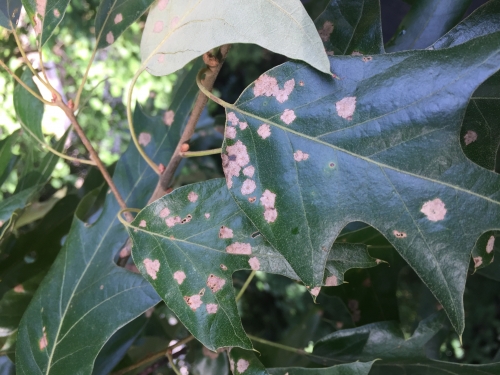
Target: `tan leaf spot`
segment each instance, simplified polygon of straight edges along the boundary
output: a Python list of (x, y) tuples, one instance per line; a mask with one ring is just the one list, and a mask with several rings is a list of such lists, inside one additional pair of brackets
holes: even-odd
[(396, 230), (394, 230), (393, 233), (395, 237), (400, 238), (406, 238), (407, 236), (407, 234), (403, 232), (400, 232)]
[(243, 169), (243, 174), (248, 177), (252, 178), (255, 172), (255, 168), (251, 165)]
[(287, 109), (285, 109), (285, 110), (281, 116), (282, 117), (280, 117), (283, 122), (288, 125), (292, 123), (296, 118), (296, 116), (293, 110)]
[(243, 359), (239, 359), (236, 365), (237, 371), (241, 374), (245, 372), (248, 368), (249, 366), (249, 362)]
[(300, 150), (299, 150), (294, 153), (294, 160), (298, 162), (305, 160), (307, 160), (309, 158), (309, 154), (305, 153), (304, 153)]
[(239, 122), (239, 124), (240, 130), (244, 130), (248, 127), (248, 123), (246, 122)]
[(164, 54), (157, 54), (157, 60), (159, 63), (163, 63), (165, 59), (165, 58)]
[(154, 280), (158, 279), (157, 278), (157, 271), (158, 273), (160, 267), (160, 263), (158, 259), (153, 261), (152, 260), (148, 258), (143, 261), (144, 266), (146, 267), (146, 271), (149, 276)]
[(139, 224), (139, 227), (141, 227), (145, 228), (147, 224), (145, 220), (141, 220)]
[(205, 216), (208, 220), (210, 217), (210, 213), (205, 213)]
[(491, 236), (487, 242), (486, 251), (488, 254), (492, 252), (494, 248), (495, 241), (495, 237), (493, 236)]
[(278, 84), (276, 78), (263, 74), (255, 82), (253, 92), (256, 97), (261, 96), (265, 96), (269, 97), (275, 94), (278, 89), (279, 91)]
[(234, 238), (233, 237), (233, 230), (227, 227), (223, 226), (221, 226), (219, 233), (219, 238), (224, 239)]
[(223, 264), (221, 264), (220, 267), (223, 271), (227, 271), (228, 267)]
[(237, 254), (248, 255), (252, 253), (252, 249), (250, 244), (236, 242), (226, 247), (226, 252), (230, 254)]
[(228, 126), (227, 128), (226, 126), (225, 134), (226, 138), (233, 139), (237, 138), (236, 137), (236, 128), (234, 127)]
[(164, 123), (168, 126), (171, 126), (173, 123), (175, 119), (175, 115), (174, 111), (170, 110), (166, 112), (165, 111), (163, 118)]
[(186, 278), (186, 276), (184, 272), (182, 271), (176, 271), (173, 275), (173, 277), (177, 282), (180, 286)]
[(119, 13), (115, 16), (114, 21), (115, 25), (116, 24), (120, 23), (123, 19), (123, 17), (121, 13)]
[(184, 299), (185, 301), (192, 310), (195, 311), (201, 306), (203, 302), (202, 303), (201, 296), (198, 294), (194, 294), (196, 295), (190, 296), (191, 297), (185, 296)]
[(23, 293), (25, 292), (24, 288), (22, 284), (19, 284), (17, 285), (13, 288), (14, 292), (19, 293)]
[(138, 141), (140, 145), (145, 146), (146, 146), (150, 143), (151, 139), (151, 135), (148, 133), (143, 132), (139, 134), (139, 136)]
[(338, 278), (334, 275), (327, 277), (325, 281), (325, 286), (337, 286), (338, 284)]
[(206, 285), (210, 288), (213, 293), (215, 293), (219, 291), (225, 285), (226, 281), (223, 279), (212, 274), (210, 275), (209, 276)]
[(238, 125), (239, 121), (239, 120), (234, 112), (229, 112), (227, 115), (227, 119), (230, 124), (234, 126)]
[(318, 30), (321, 40), (325, 42), (329, 40), (330, 36), (334, 29), (334, 26), (332, 22), (330, 21), (325, 21), (325, 23), (323, 25), (322, 29)]
[(356, 97), (346, 97), (336, 103), (336, 106), (337, 114), (341, 117), (348, 120), (352, 120), (352, 117), (355, 111), (356, 105)]
[[(40, 338), (39, 342), (39, 346), (40, 350), (44, 350), (47, 347), (48, 343), (47, 337), (46, 333), (44, 332), (42, 337)], [(45, 327), (44, 326), (44, 330), (45, 332)]]
[(258, 129), (257, 134), (263, 139), (264, 139), (268, 138), (271, 134), (270, 126), (266, 124), (262, 124)]
[(466, 145), (468, 145), (476, 141), (478, 137), (477, 133), (471, 130), (469, 130), (464, 136), (464, 141)]
[(430, 221), (438, 221), (443, 220), (447, 212), (445, 205), (439, 198), (434, 199), (434, 200), (426, 202), (422, 207), (421, 212), (425, 214)]
[(163, 219), (169, 216), (170, 214), (170, 210), (166, 207), (162, 209), (159, 214), (159, 217)]
[(257, 257), (251, 257), (248, 262), (252, 270), (257, 271), (260, 269), (260, 263)]
[(218, 305), (216, 304), (207, 304), (206, 307), (207, 313), (210, 314), (216, 314), (218, 309)]
[(481, 266), (483, 262), (483, 261), (482, 257), (478, 256), (479, 257), (474, 257), (473, 259), (474, 263), (474, 267), (477, 268)]
[(178, 16), (176, 16), (172, 18), (170, 25), (171, 29), (175, 29), (178, 26), (180, 19)]
[(194, 192), (193, 191), (188, 194), (188, 200), (193, 203), (197, 201), (198, 199), (198, 195)]
[(115, 40), (114, 37), (113, 33), (111, 31), (106, 35), (106, 39), (107, 43), (111, 45), (114, 41)]
[(60, 16), (60, 12), (57, 8), (55, 9), (54, 9), (53, 13), (56, 18), (59, 18)]
[(241, 193), (244, 195), (248, 195), (254, 192), (256, 188), (256, 184), (253, 180), (249, 179), (246, 179), (242, 185), (241, 189)]
[(39, 15), (44, 16), (45, 15), (47, 0), (36, 0), (36, 13), (41, 14)]
[(322, 287), (316, 287), (312, 289), (311, 289), (310, 293), (314, 296), (317, 297), (319, 295), (321, 288)]
[(266, 189), (263, 194), (260, 200), (261, 204), (263, 205), (265, 210), (264, 213), (264, 217), (267, 222), (270, 223), (275, 221), (277, 217), (277, 211), (275, 208), (275, 202), (276, 194), (273, 193)]

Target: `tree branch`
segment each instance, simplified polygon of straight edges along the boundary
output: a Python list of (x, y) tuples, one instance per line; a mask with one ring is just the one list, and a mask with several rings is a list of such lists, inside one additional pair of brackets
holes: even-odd
[[(156, 200), (163, 196), (167, 193), (176, 170), (182, 159), (182, 145), (189, 141), (194, 133), (196, 125), (208, 101), (208, 97), (200, 91), (193, 108), (191, 115), (183, 133), (171, 159), (165, 170), (161, 174), (156, 188), (149, 202)], [(204, 56), (204, 60), (207, 65), (205, 76), (202, 82), (205, 88), (209, 91), (213, 90), (214, 83), (221, 69), (231, 45), (225, 45), (220, 48), (220, 57), (214, 61), (214, 57), (207, 53)]]

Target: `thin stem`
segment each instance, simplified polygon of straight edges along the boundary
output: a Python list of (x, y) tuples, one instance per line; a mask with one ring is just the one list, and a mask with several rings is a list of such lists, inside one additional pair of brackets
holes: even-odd
[(41, 140), (32, 132), (30, 128), (25, 125), (21, 120), (20, 123), (24, 130), (28, 132), (32, 138), (33, 138), (40, 143), (42, 147), (44, 147), (49, 151), (59, 157), (72, 162), (84, 164), (89, 165), (96, 166), (96, 163), (94, 161), (90, 160), (75, 158), (62, 153), (56, 150), (42, 140)]
[(39, 54), (40, 66), (42, 73), (46, 81), (49, 82), (49, 80), (46, 71), (43, 61), (43, 57), (42, 48), (43, 47), (39, 46), (39, 51), (38, 49)]
[[(201, 70), (198, 75), (200, 78), (200, 83), (203, 87), (203, 91), (199, 93), (194, 105), (192, 112), (184, 131), (172, 156), (165, 170), (161, 175), (156, 188), (149, 202), (151, 202), (161, 197), (166, 194), (176, 170), (182, 159), (181, 151), (183, 144), (187, 143), (194, 133), (196, 125), (197, 124), (202, 112), (208, 101), (208, 97), (204, 93), (205, 91), (209, 93), (213, 89), (214, 83), (222, 67), (230, 48), (230, 45), (225, 45), (220, 48), (220, 57), (217, 65)], [(201, 80), (201, 75), (206, 74), (202, 85)]]
[(63, 99), (58, 98), (57, 101), (58, 106), (65, 112), (74, 127), (74, 129), (80, 138), (90, 155), (90, 158), (95, 162), (97, 167), (100, 171), (114, 195), (117, 200), (119, 205), (123, 209), (127, 208), (126, 204), (113, 181), (105, 166), (98, 155), (96, 151), (86, 136), (75, 116), (72, 109), (69, 108), (62, 100)]
[(149, 158), (149, 157), (144, 151), (137, 138), (133, 124), (133, 120), (131, 104), (132, 100), (133, 89), (139, 77), (145, 69), (145, 67), (141, 67), (136, 73), (132, 79), (128, 92), (127, 97), (127, 101), (126, 105), (127, 109), (127, 116), (130, 134), (131, 134), (131, 138), (141, 156), (156, 173), (160, 174), (159, 168), (153, 160)]
[(310, 354), (301, 349), (295, 348), (281, 344), (273, 342), (248, 334), (246, 335), (253, 341), (258, 342), (262, 344), (278, 348), (287, 351), (302, 355), (308, 355)]
[(184, 158), (198, 157), (214, 155), (221, 154), (222, 150), (222, 148), (218, 148), (218, 149), (207, 150), (203, 151), (186, 152), (182, 152), (181, 155)]
[(242, 297), (249, 285), (253, 279), (257, 271), (253, 270), (248, 277), (239, 293), (238, 294), (236, 298), (236, 302), (238, 302)]
[(112, 375), (123, 375), (131, 371), (149, 363), (165, 356), (168, 351), (172, 352), (171, 351), (179, 346), (186, 344), (195, 338), (191, 335), (187, 337), (172, 345), (167, 348), (151, 354), (147, 356), (141, 360), (129, 366), (111, 374)]
[[(81, 82), (81, 84), (80, 84), (75, 98), (74, 105), (75, 110), (79, 108), (79, 105), (84, 86), (88, 78), (89, 73), (94, 60), (97, 52), (97, 47), (100, 36), (99, 34), (97, 41), (96, 39), (96, 45), (94, 49)], [(109, 13), (108, 16), (109, 18)]]
[(104, 82), (105, 82), (111, 78), (109, 77), (107, 77), (101, 80), (96, 84), (92, 88), (89, 93), (89, 95), (84, 101), (82, 105), (78, 107), (78, 110), (76, 116), (78, 116), (86, 107), (91, 98), (91, 94)]
[(18, 83), (19, 84), (31, 94), (46, 105), (54, 106), (56, 104), (46, 100), (35, 92), (29, 87), (13, 72), (10, 69), (1, 59), (0, 62), (0, 66), (6, 70), (8, 74), (14, 78)]
[(176, 375), (182, 375), (178, 369), (177, 368), (173, 360), (172, 354), (170, 350), (167, 350), (166, 355), (171, 366)]

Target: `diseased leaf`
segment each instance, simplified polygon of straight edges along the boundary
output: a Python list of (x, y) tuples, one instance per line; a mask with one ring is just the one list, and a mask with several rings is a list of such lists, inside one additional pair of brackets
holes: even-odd
[(474, 265), (474, 269), (481, 269), (486, 267), (490, 265), (494, 260), (494, 256), (495, 244), (497, 237), (499, 237), (499, 233), (493, 232), (486, 232), (480, 237), (476, 243), (472, 252), (472, 258)]
[(19, 19), (21, 9), (22, 5), (21, 0), (5, 0), (0, 3), (0, 26), (8, 29), (12, 29), (12, 26), (16, 26)]
[[(19, 84), (16, 84), (13, 97), (15, 112), (23, 128), (27, 130), (30, 135), (38, 139), (39, 141), (44, 143), (44, 139), (41, 126), (44, 110), (44, 104), (36, 98), (23, 87)], [(38, 94), (40, 93), (33, 79), (33, 75), (29, 69), (25, 69), (20, 78), (28, 87)]]
[(378, 359), (369, 375), (398, 375), (402, 373), (410, 375), (431, 374), (470, 375), (498, 374), (500, 363), (485, 365), (470, 365), (433, 360), (426, 357), (426, 344), (445, 327), (446, 317), (441, 313), (437, 313), (422, 321), (409, 339), (405, 339), (404, 335), (399, 326), (396, 322), (381, 322), (336, 332), (321, 339), (315, 345), (313, 354), (321, 357), (321, 364), (337, 363), (341, 361), (351, 361), (355, 360), (366, 361)]
[(451, 29), (460, 21), (472, 1), (470, 0), (443, 0), (439, 1), (427, 0), (421, 0), (414, 3), (408, 13), (403, 20), (394, 37), (386, 44), (386, 52), (394, 52), (406, 50), (423, 49), (430, 46)]
[[(168, 306), (193, 335), (209, 349), (214, 351), (219, 348), (236, 346), (251, 349), (251, 344), (242, 327), (236, 306), (232, 284), (232, 275), (236, 270), (250, 269), (283, 275), (293, 279), (298, 278), (285, 259), (268, 244), (248, 218), (244, 215), (231, 197), (222, 178), (180, 188), (149, 205), (137, 215), (129, 231), (134, 243), (132, 252), (135, 264), (148, 281), (152, 284)], [(328, 286), (335, 286), (343, 283), (343, 273), (353, 267), (373, 267), (378, 263), (368, 255), (365, 246), (337, 244), (327, 264), (328, 272), (324, 284)], [(310, 292), (317, 295), (320, 287)]]
[(25, 189), (6, 199), (0, 201), (0, 223), (3, 225), (6, 221), (10, 219), (12, 215), (16, 210), (24, 208), (33, 198), (38, 192), (41, 187), (40, 185), (35, 185), (35, 186)]
[(113, 43), (123, 32), (143, 14), (153, 2), (155, 0), (105, 0), (101, 2), (97, 12), (95, 24), (97, 39), (97, 47), (102, 48), (106, 47)]
[(193, 0), (177, 1), (159, 0), (150, 10), (141, 42), (141, 59), (151, 74), (159, 76), (170, 74), (181, 68), (190, 61), (213, 48), (230, 43), (253, 43), (293, 59), (303, 60), (318, 70), (330, 74), (328, 61), (320, 38), (313, 23), (299, 0)]
[(14, 165), (17, 160), (17, 156), (12, 154), (11, 148), (17, 139), (18, 135), (18, 131), (0, 141), (0, 184), (1, 186), (10, 173)]
[(417, 273), (444, 307), (457, 331), (461, 334), (464, 325), (462, 298), (470, 253), (476, 240), (482, 233), (500, 227), (500, 176), (477, 166), (464, 156), (458, 141), (462, 115), (475, 88), (500, 67), (500, 33), (494, 33), (446, 50), (409, 52), (386, 55), (375, 55), (369, 60), (358, 57), (331, 57), (331, 66), (338, 79), (326, 78), (301, 63), (287, 63), (266, 73), (244, 92), (235, 105), (227, 105), (226, 139), (222, 159), (228, 185), (237, 203), (271, 245), (283, 255), (303, 282), (312, 288), (322, 285), (329, 248), (343, 227), (349, 222), (362, 221), (378, 229)]
[(362, 363), (360, 362), (339, 365), (327, 368), (299, 368), (295, 367), (291, 368), (279, 368), (265, 369), (265, 368), (253, 352), (236, 348), (232, 348), (229, 353), (231, 370), (234, 375), (238, 375), (242, 374), (249, 375), (330, 375), (368, 375), (373, 364), (373, 362)]
[(359, 53), (367, 55), (384, 53), (380, 13), (380, 4), (379, 0), (330, 0), (329, 4), (322, 14), (316, 19), (315, 24), (328, 55), (349, 55), (353, 53)]
[[(147, 281), (140, 276), (118, 267), (112, 262), (113, 257), (128, 238), (126, 230), (116, 217), (119, 207), (113, 195), (108, 194), (101, 216), (95, 223), (89, 226), (76, 217), (62, 249), (23, 317), (19, 330), (16, 360), (18, 374), (42, 373), (48, 375), (67, 374), (67, 368), (77, 368), (80, 374), (91, 374), (95, 358), (107, 340), (121, 327), (157, 303), (160, 299)], [(145, 151), (157, 162), (168, 160), (175, 149), (165, 145), (168, 135), (176, 137), (187, 118), (197, 91), (194, 81), (187, 81), (182, 92), (182, 100), (178, 99), (173, 109), (177, 114), (175, 121), (170, 127), (163, 125), (161, 119), (149, 117), (137, 106), (134, 115), (134, 122)], [(115, 168), (114, 181), (129, 207), (141, 207), (146, 204), (156, 185), (157, 176), (138, 153), (134, 145), (130, 145)], [(197, 71), (193, 71), (192, 76), (196, 75)]]
[(52, 35), (55, 29), (59, 24), (64, 16), (70, 0), (21, 0), (33, 24), (35, 32), (40, 38), (40, 43), (42, 47)]

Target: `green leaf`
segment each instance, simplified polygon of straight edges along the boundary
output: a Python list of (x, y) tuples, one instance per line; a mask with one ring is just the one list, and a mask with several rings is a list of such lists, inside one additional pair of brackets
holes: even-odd
[(382, 54), (384, 51), (380, 13), (380, 4), (379, 0), (331, 0), (324, 12), (316, 19), (315, 24), (317, 29), (324, 44), (325, 49), (329, 55), (349, 55), (353, 53), (370, 54)]
[(8, 220), (10, 219), (12, 215), (16, 210), (24, 208), (33, 198), (38, 192), (41, 186), (35, 184), (35, 186), (25, 189), (4, 200), (0, 201), (0, 223), (4, 224)]
[(105, 48), (111, 44), (133, 23), (147, 10), (154, 0), (105, 0), (101, 2), (96, 15), (95, 27), (97, 38), (97, 48)]
[(313, 354), (322, 357), (321, 364), (336, 363), (340, 361), (350, 361), (354, 360), (367, 361), (378, 359), (369, 375), (398, 375), (402, 373), (410, 375), (431, 374), (470, 375), (498, 374), (500, 363), (485, 365), (470, 365), (433, 360), (426, 357), (426, 344), (443, 329), (446, 328), (445, 322), (446, 318), (443, 314), (437, 313), (420, 322), (417, 328), (411, 337), (406, 340), (402, 331), (396, 322), (381, 322), (346, 330), (339, 331), (325, 337), (315, 344)]
[[(23, 127), (31, 136), (36, 138), (40, 142), (44, 143), (44, 139), (41, 126), (44, 110), (44, 104), (36, 98), (23, 87), (19, 84), (16, 84), (13, 97), (16, 114)], [(40, 95), (40, 93), (33, 79), (33, 75), (29, 69), (25, 69), (20, 78), (26, 85), (36, 93)]]
[(18, 284), (16, 287), (4, 294), (0, 302), (0, 337), (9, 336), (17, 330), (22, 317), (42, 279), (45, 275), (45, 273), (41, 273), (31, 278), (27, 281), (21, 284)]
[(143, 63), (151, 74), (159, 76), (169, 74), (183, 67), (190, 61), (213, 48), (230, 43), (254, 43), (272, 51), (294, 59), (303, 60), (320, 71), (329, 74), (330, 70), (324, 48), (314, 25), (299, 0), (257, 0), (253, 1), (241, 0), (193, 0), (177, 1), (159, 0), (150, 11), (141, 42), (141, 55)]
[(339, 365), (327, 368), (318, 369), (316, 368), (281, 368), (265, 369), (265, 368), (253, 352), (236, 348), (232, 348), (229, 353), (231, 370), (234, 375), (238, 375), (242, 374), (249, 375), (331, 375), (368, 375), (373, 364), (373, 362), (362, 363), (360, 362)]
[[(67, 374), (67, 369), (78, 369), (80, 374), (91, 374), (95, 358), (107, 340), (121, 327), (157, 303), (159, 299), (149, 283), (140, 276), (118, 267), (111, 261), (128, 238), (126, 230), (116, 217), (120, 208), (112, 194), (108, 194), (101, 216), (94, 224), (88, 225), (76, 217), (62, 249), (23, 317), (19, 330), (16, 360), (18, 374), (42, 373), (48, 375)], [(146, 116), (138, 105), (133, 116), (137, 132), (145, 141), (144, 150), (157, 162), (168, 160), (175, 150), (165, 143), (170, 132), (174, 139), (186, 120), (198, 89), (193, 81), (187, 81), (182, 91), (183, 99), (177, 101), (176, 120), (171, 127), (166, 127), (161, 119)], [(130, 145), (116, 166), (113, 180), (129, 207), (141, 207), (146, 204), (156, 185), (157, 175), (148, 166), (138, 153), (134, 145)], [(197, 72), (195, 69), (192, 73), (193, 79)]]
[(472, 0), (444, 0), (440, 1), (426, 0), (422, 0), (414, 3), (408, 13), (403, 20), (394, 37), (386, 44), (386, 52), (392, 52), (417, 49), (422, 49), (430, 46), (451, 29), (460, 21)]
[(226, 105), (228, 121), (222, 158), (228, 185), (238, 204), (272, 246), (283, 255), (303, 282), (312, 288), (322, 285), (329, 248), (343, 227), (351, 221), (362, 221), (378, 229), (417, 273), (444, 307), (457, 331), (461, 334), (464, 325), (462, 298), (470, 252), (481, 233), (497, 228), (500, 215), (500, 177), (481, 168), (465, 157), (458, 141), (462, 115), (475, 88), (500, 67), (500, 32), (475, 39), (453, 48), (436, 51), (419, 51), (375, 56), (369, 61), (360, 57), (331, 57), (331, 66), (338, 79), (326, 78), (301, 63), (287, 63), (268, 72), (243, 93), (235, 105)]
[(33, 24), (36, 35), (40, 37), (40, 43), (42, 47), (52, 35), (56, 28), (62, 20), (64, 16), (70, 0), (21, 0)]
[(0, 26), (8, 29), (12, 29), (12, 24), (14, 27), (16, 26), (20, 16), (21, 10), (22, 5), (21, 0), (5, 0), (0, 3)]
[(13, 154), (11, 148), (17, 139), (19, 134), (16, 130), (16, 132), (0, 141), (0, 185), (2, 185), (9, 175), (18, 159), (18, 156)]
[(0, 375), (15, 375), (15, 367), (11, 360), (6, 356), (2, 356), (1, 358), (0, 356)]

